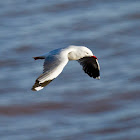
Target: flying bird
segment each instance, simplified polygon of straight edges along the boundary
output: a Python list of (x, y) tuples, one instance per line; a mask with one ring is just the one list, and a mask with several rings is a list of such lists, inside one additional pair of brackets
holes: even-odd
[(84, 71), (91, 77), (95, 78), (96, 79), (100, 79), (100, 68), (97, 57), (94, 55), (93, 54), (91, 50), (84, 46), (76, 46), (72, 45), (64, 48), (60, 48), (49, 52), (43, 55), (38, 56), (36, 57), (32, 57), (36, 60), (41, 59), (45, 59), (43, 73), (36, 79), (35, 83), (32, 88), (33, 91), (38, 91), (42, 89), (57, 77), (62, 71), (66, 65), (69, 61), (74, 60), (78, 61), (82, 66)]

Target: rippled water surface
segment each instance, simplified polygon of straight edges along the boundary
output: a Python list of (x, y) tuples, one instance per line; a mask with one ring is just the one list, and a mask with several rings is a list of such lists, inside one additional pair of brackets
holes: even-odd
[[(0, 139), (3, 140), (140, 140), (140, 60), (139, 56), (140, 52), (140, 1), (138, 0), (78, 0), (40, 0), (1, 0), (0, 3), (0, 65), (1, 69), (0, 80)], [(32, 57), (61, 47), (65, 47), (72, 44), (75, 45), (84, 45), (90, 48), (98, 58), (101, 68), (101, 80), (96, 80), (89, 77), (82, 71), (82, 67), (76, 62), (70, 62), (58, 78), (45, 88), (37, 93), (30, 90), (36, 78), (41, 74), (43, 61), (34, 61)]]

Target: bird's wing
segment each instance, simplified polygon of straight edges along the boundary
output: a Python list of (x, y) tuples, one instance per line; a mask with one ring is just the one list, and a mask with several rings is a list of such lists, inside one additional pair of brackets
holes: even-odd
[(86, 73), (91, 77), (98, 79), (100, 79), (100, 67), (97, 59), (93, 57), (85, 57), (78, 60), (78, 62), (81, 63), (79, 64), (83, 66), (83, 69), (85, 72)]
[(61, 59), (53, 55), (51, 56), (46, 57), (44, 64), (44, 67), (43, 74), (42, 74), (36, 79), (35, 83), (32, 88), (33, 91), (37, 91), (42, 89), (43, 88), (47, 85), (60, 74), (67, 63), (69, 61), (66, 59)]

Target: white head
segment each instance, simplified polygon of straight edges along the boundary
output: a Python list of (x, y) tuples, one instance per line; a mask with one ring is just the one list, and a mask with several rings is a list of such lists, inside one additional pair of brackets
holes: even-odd
[(78, 60), (84, 57), (93, 57), (94, 56), (91, 50), (84, 46), (69, 46), (70, 51), (71, 50), (68, 54), (68, 55), (69, 60)]

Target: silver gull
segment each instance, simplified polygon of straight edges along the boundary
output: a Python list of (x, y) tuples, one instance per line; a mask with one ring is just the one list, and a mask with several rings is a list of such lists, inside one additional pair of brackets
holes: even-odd
[(57, 77), (62, 71), (66, 65), (70, 60), (76, 60), (82, 65), (83, 69), (89, 76), (94, 78), (96, 79), (100, 79), (100, 68), (97, 57), (94, 55), (93, 54), (91, 50), (84, 46), (76, 46), (72, 45), (64, 48), (60, 48), (52, 51), (43, 55), (42, 55), (36, 57), (32, 57), (36, 60), (41, 59), (45, 59), (44, 66), (43, 74), (42, 74), (36, 79), (35, 83), (32, 88), (33, 91), (38, 91), (42, 89)]

